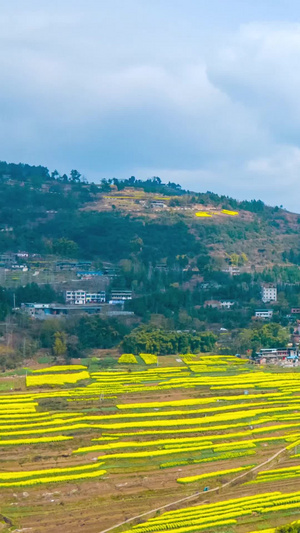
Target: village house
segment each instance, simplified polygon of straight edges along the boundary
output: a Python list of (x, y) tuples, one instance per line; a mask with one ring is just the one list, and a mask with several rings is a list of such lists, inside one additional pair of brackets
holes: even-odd
[(267, 309), (260, 309), (255, 311), (255, 318), (266, 319), (271, 319), (273, 316), (273, 310)]
[(230, 309), (233, 305), (234, 307), (235, 302), (233, 301), (221, 301), (220, 303), (220, 307), (223, 309)]
[(240, 274), (240, 268), (232, 265), (231, 265), (227, 268), (222, 270), (222, 272), (227, 273), (228, 273), (232, 276), (235, 276)]
[(151, 207), (154, 208), (159, 209), (168, 207), (167, 206), (167, 204), (165, 202), (161, 201), (155, 201), (151, 202)]
[(221, 308), (221, 304), (220, 301), (216, 300), (206, 300), (204, 303), (204, 308), (210, 307), (212, 308), (216, 308), (220, 309)]
[(90, 270), (92, 271), (78, 271), (76, 274), (78, 278), (88, 280), (88, 279), (92, 279), (97, 277), (101, 277), (103, 276), (103, 272), (101, 271), (94, 271)]
[(44, 320), (49, 318), (79, 315), (84, 313), (91, 314), (96, 314), (102, 312), (102, 306), (95, 304), (71, 305), (73, 304), (67, 305), (51, 303), (42, 304), (38, 303), (21, 303), (21, 310), (27, 314), (34, 319)]
[(92, 262), (90, 261), (57, 261), (56, 264), (56, 270), (59, 271), (69, 271), (78, 269), (83, 270), (88, 270), (91, 268)]

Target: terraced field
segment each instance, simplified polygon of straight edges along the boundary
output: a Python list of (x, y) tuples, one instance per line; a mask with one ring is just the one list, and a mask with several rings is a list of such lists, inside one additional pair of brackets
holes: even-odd
[(272, 531), (275, 526), (300, 518), (300, 373), (278, 369), (266, 370), (248, 365), (245, 361), (230, 356), (194, 355), (155, 358), (149, 354), (142, 354), (134, 364), (120, 362), (118, 370), (93, 372), (81, 365), (51, 367), (28, 372), (21, 391), (3, 392), (0, 396), (0, 507), (4, 531), (57, 532), (81, 531), (91, 533), (108, 530), (144, 533), (170, 530), (176, 533), (204, 531), (250, 533), (267, 529)]

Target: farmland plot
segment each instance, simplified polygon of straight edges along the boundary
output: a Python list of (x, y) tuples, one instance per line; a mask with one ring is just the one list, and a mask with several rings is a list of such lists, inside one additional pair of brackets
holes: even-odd
[[(300, 373), (265, 371), (248, 366), (246, 362), (231, 356), (182, 356), (181, 366), (150, 366), (158, 360), (143, 353), (141, 359), (148, 367), (137, 364), (129, 373), (125, 363), (115, 371), (90, 372), (83, 365), (55, 367), (27, 373), (26, 391), (0, 394), (0, 511), (17, 529), (30, 528), (31, 532), (73, 531), (80, 527), (82, 532), (92, 533), (101, 531), (144, 513), (150, 514), (115, 530), (142, 533), (170, 530), (179, 533), (202, 531), (221, 531), (249, 533), (300, 518)], [(151, 511), (182, 499), (170, 509), (161, 509), (159, 516)]]

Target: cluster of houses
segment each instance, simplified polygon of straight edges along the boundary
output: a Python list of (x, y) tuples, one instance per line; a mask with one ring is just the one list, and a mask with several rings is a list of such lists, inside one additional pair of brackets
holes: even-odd
[(0, 254), (0, 269), (3, 269), (7, 271), (24, 271), (22, 272), (32, 271), (37, 269), (41, 270), (46, 269), (54, 273), (65, 272), (74, 272), (77, 278), (90, 280), (101, 277), (105, 277), (112, 278), (118, 276), (118, 268), (109, 264), (103, 265), (102, 270), (94, 269), (92, 261), (83, 260), (79, 261), (75, 260), (60, 260), (56, 261), (50, 256), (42, 256), (39, 254), (34, 254), (24, 251), (19, 251), (17, 252), (8, 252)]
[[(272, 284), (263, 284), (261, 288), (261, 298), (263, 303), (268, 304), (272, 304), (277, 302), (277, 289), (276, 285)], [(273, 309), (269, 308), (261, 308), (263, 309), (259, 309), (255, 310), (255, 319), (271, 320), (273, 316)]]
[(271, 364), (289, 367), (299, 366), (299, 349), (296, 347), (289, 347), (287, 348), (274, 348), (262, 349), (258, 352), (257, 352), (253, 358), (255, 362), (262, 365), (267, 364)]
[(121, 290), (112, 290), (108, 295), (104, 290), (94, 292), (82, 290), (66, 290), (64, 294), (65, 298), (65, 304), (53, 303), (22, 303), (21, 309), (32, 318), (39, 319), (45, 319), (53, 317), (66, 316), (72, 316), (84, 313), (91, 314), (103, 314), (107, 316), (112, 316), (133, 315), (133, 312), (124, 310), (125, 301), (132, 299), (132, 291), (120, 289)]
[(18, 252), (9, 252), (0, 254), (0, 267), (9, 270), (15, 270), (28, 271), (28, 265), (29, 253), (20, 251)]
[(57, 261), (55, 264), (55, 272), (68, 272), (75, 271), (77, 278), (82, 279), (88, 280), (97, 278), (105, 276), (111, 278), (118, 276), (118, 268), (107, 265), (105, 267), (104, 265), (102, 270), (97, 270), (93, 269), (93, 265), (91, 261)]
[[(272, 284), (263, 284), (261, 290), (261, 299), (263, 303), (267, 304), (271, 304), (277, 302), (277, 287)], [(230, 309), (234, 306), (236, 302), (231, 300), (207, 300), (203, 303), (205, 308), (210, 307), (220, 309)], [(255, 318), (262, 319), (272, 319), (273, 315), (273, 309), (269, 308), (255, 310)], [(300, 314), (300, 309), (293, 308), (291, 312), (295, 314), (299, 312)], [(236, 267), (229, 267), (231, 270), (231, 275), (236, 275), (234, 269)], [(225, 272), (229, 272), (228, 268)]]

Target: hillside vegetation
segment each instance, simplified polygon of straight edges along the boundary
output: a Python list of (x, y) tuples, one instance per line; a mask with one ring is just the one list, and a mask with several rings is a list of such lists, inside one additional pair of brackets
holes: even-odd
[(94, 258), (104, 261), (119, 261), (133, 257), (143, 264), (165, 261), (173, 263), (183, 256), (188, 265), (195, 266), (199, 258), (208, 255), (213, 265), (223, 264), (228, 255), (245, 253), (248, 259), (248, 266), (264, 266), (288, 260), (297, 264), (300, 260), (299, 217), (280, 208), (266, 206), (260, 201), (238, 201), (231, 198), (210, 193), (196, 193), (183, 190), (175, 183), (162, 184), (158, 177), (143, 181), (133, 178), (126, 180), (102, 180), (100, 184), (88, 183), (77, 170), (72, 170), (69, 176), (60, 176), (57, 171), (50, 173), (47, 168), (1, 162), (0, 169), (0, 252), (15, 249), (24, 249), (35, 253), (54, 254), (67, 257)]

